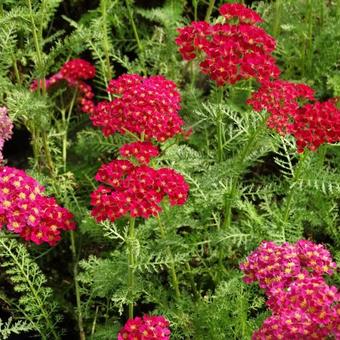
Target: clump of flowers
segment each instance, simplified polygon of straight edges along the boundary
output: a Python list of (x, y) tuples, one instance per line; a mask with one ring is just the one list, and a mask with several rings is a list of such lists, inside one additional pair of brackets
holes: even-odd
[[(93, 112), (94, 106), (93, 100), (94, 94), (90, 85), (89, 85), (83, 80), (93, 79), (95, 76), (96, 70), (94, 66), (90, 63), (82, 59), (72, 59), (64, 64), (60, 70), (60, 71), (53, 75), (49, 78), (45, 80), (46, 90), (50, 87), (63, 80), (67, 82), (68, 86), (76, 88), (78, 90), (80, 99), (79, 100), (83, 112), (89, 113)], [(31, 86), (31, 90), (34, 91), (38, 89), (38, 81), (35, 80)], [(40, 81), (39, 87), (42, 87), (42, 81)]]
[(13, 124), (11, 120), (8, 115), (8, 112), (6, 107), (0, 107), (0, 164), (3, 160), (3, 156), (2, 152), (5, 141), (10, 139), (12, 135)]
[(95, 126), (101, 127), (105, 136), (109, 136), (117, 132), (123, 134), (129, 133), (145, 140), (155, 139), (159, 142), (163, 142), (168, 139), (178, 134), (183, 133), (182, 127), (184, 123), (179, 114), (181, 98), (175, 84), (161, 76), (152, 76), (148, 78), (133, 74), (125, 74), (116, 79), (110, 81), (108, 88), (108, 92), (114, 96), (114, 100), (100, 102), (96, 107), (90, 118)]
[(53, 247), (61, 238), (60, 234), (62, 230), (71, 230), (75, 229), (75, 225), (72, 220), (73, 216), (68, 210), (59, 206), (54, 198), (43, 196), (44, 188), (34, 179), (27, 175), (24, 171), (9, 167), (0, 167), (0, 229), (4, 226), (10, 231), (18, 234), (26, 240), (39, 244), (46, 242)]
[(325, 143), (335, 143), (340, 141), (340, 111), (336, 106), (334, 99), (323, 102), (315, 101), (313, 89), (304, 84), (297, 84), (281, 80), (264, 82), (256, 93), (252, 95), (248, 102), (255, 111), (259, 111), (266, 110), (269, 114), (267, 124), (270, 128), (274, 129), (283, 135), (290, 134), (296, 138), (297, 152), (302, 153), (306, 147), (313, 151), (317, 150), (319, 146)]
[(136, 317), (133, 319), (129, 319), (124, 326), (118, 333), (118, 340), (127, 340), (138, 339), (153, 340), (169, 340), (171, 333), (169, 327), (169, 322), (162, 316), (151, 316), (145, 315), (142, 317)]
[(315, 100), (314, 95), (314, 90), (306, 85), (302, 84), (294, 83), (282, 80), (276, 80), (269, 82), (263, 82), (260, 87), (251, 97), (247, 102), (255, 111), (260, 112), (265, 109), (270, 115), (268, 118), (267, 123), (268, 127), (276, 130), (281, 134), (285, 134), (288, 132), (289, 128), (296, 117), (299, 109), (304, 103)]
[(298, 113), (290, 127), (289, 132), (295, 137), (297, 146), (298, 152), (303, 152), (304, 149), (307, 148), (313, 151), (317, 150), (319, 146), (325, 143), (335, 143), (340, 141), (340, 111), (336, 106), (333, 99), (325, 102), (316, 102), (311, 104), (307, 104), (299, 109)]
[(340, 295), (335, 286), (329, 286), (322, 277), (326, 274), (331, 275), (336, 267), (336, 263), (332, 261), (331, 255), (325, 247), (306, 240), (301, 240), (294, 244), (285, 243), (279, 246), (272, 242), (264, 242), (239, 266), (245, 275), (244, 282), (249, 283), (258, 281), (261, 288), (265, 289), (268, 299), (267, 304), (273, 314), (265, 320), (261, 328), (253, 334), (253, 339), (284, 339), (289, 338), (296, 339), (324, 339), (329, 336), (338, 334)]
[(115, 160), (107, 164), (101, 166), (95, 177), (97, 181), (103, 183), (91, 195), (92, 214), (98, 222), (108, 219), (113, 222), (117, 219), (129, 213), (131, 217), (139, 217), (148, 218), (151, 216), (157, 216), (162, 209), (160, 204), (167, 195), (171, 205), (180, 205), (184, 204), (187, 198), (189, 187), (182, 176), (174, 170), (165, 168), (156, 170), (145, 165), (137, 166), (127, 160)]
[(179, 29), (179, 35), (176, 40), (180, 52), (184, 60), (192, 60), (197, 58), (200, 62), (200, 67), (203, 73), (207, 74), (215, 81), (218, 86), (222, 86), (226, 84), (233, 84), (243, 79), (253, 78), (261, 82), (265, 80), (275, 79), (279, 76), (280, 72), (271, 53), (275, 48), (275, 40), (261, 28), (255, 25), (262, 21), (261, 17), (254, 11), (240, 4), (225, 4), (220, 7), (220, 13), (223, 17), (224, 23), (218, 23), (214, 25), (204, 22), (193, 22), (188, 26)]

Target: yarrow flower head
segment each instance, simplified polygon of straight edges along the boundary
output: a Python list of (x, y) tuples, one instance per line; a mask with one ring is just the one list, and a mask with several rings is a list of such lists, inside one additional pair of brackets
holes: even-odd
[(72, 214), (66, 209), (59, 206), (54, 198), (47, 197), (43, 195), (44, 188), (34, 179), (28, 176), (24, 171), (9, 167), (0, 167), (0, 229), (4, 226), (10, 231), (18, 234), (26, 240), (39, 244), (46, 242), (50, 245), (55, 245), (61, 238), (60, 234), (62, 230), (71, 230), (75, 229), (75, 225), (72, 219)]
[(129, 319), (124, 326), (118, 333), (118, 340), (169, 340), (171, 333), (169, 327), (169, 322), (162, 316), (151, 316), (145, 315), (142, 317), (136, 317), (133, 319)]
[[(260, 82), (266, 80), (275, 79), (279, 76), (280, 72), (271, 53), (275, 48), (275, 40), (260, 27), (255, 26), (257, 23), (262, 21), (261, 17), (254, 11), (240, 4), (224, 4), (220, 9), (221, 14), (227, 23), (211, 25), (205, 22), (193, 22), (188, 26), (179, 29), (179, 35), (176, 40), (180, 53), (185, 60), (199, 59), (202, 72), (209, 75), (220, 87), (226, 84), (233, 84), (243, 79), (254, 78)], [(236, 20), (235, 25), (230, 21)]]
[(303, 152), (305, 148), (307, 148), (313, 151), (317, 150), (321, 144), (340, 142), (340, 109), (337, 108), (333, 100), (329, 100), (325, 102), (318, 102), (307, 104), (299, 109), (294, 121), (290, 126), (288, 132), (294, 136), (296, 140), (297, 148), (298, 152)]
[[(83, 112), (89, 113), (93, 112), (94, 108), (93, 98), (94, 94), (92, 90), (92, 87), (85, 82), (84, 81), (95, 77), (96, 71), (95, 67), (90, 63), (82, 59), (72, 59), (64, 64), (60, 70), (60, 71), (53, 75), (49, 78), (45, 80), (46, 90), (50, 87), (63, 80), (67, 82), (68, 86), (73, 87), (77, 89), (79, 93), (79, 101)], [(39, 84), (37, 80), (35, 80), (30, 87), (32, 91), (38, 90), (38, 83), (40, 88), (42, 85), (42, 80)]]
[(148, 218), (151, 216), (157, 216), (161, 209), (160, 203), (167, 196), (171, 205), (183, 205), (187, 199), (189, 187), (182, 176), (174, 170), (165, 168), (156, 170), (145, 165), (136, 166), (128, 160), (115, 160), (107, 164), (101, 166), (96, 175), (96, 180), (102, 183), (91, 195), (92, 214), (99, 222), (107, 219), (113, 222), (117, 219), (129, 213), (131, 217), (139, 217)]
[(258, 281), (261, 288), (264, 288), (268, 298), (267, 304), (273, 315), (265, 320), (261, 328), (253, 334), (253, 340), (272, 339), (325, 339), (331, 336), (338, 336), (340, 315), (339, 311), (340, 295), (336, 287), (328, 285), (323, 278), (324, 273), (331, 275), (336, 267), (336, 263), (332, 262), (331, 255), (325, 247), (306, 240), (301, 240), (293, 244), (285, 243), (280, 246), (272, 242), (264, 242), (248, 257), (246, 262), (240, 265), (241, 270), (245, 273), (245, 283)]
[(282, 80), (277, 80), (269, 82), (263, 82), (260, 87), (251, 97), (247, 102), (255, 111), (260, 112), (265, 109), (270, 115), (267, 121), (268, 127), (274, 129), (283, 135), (287, 133), (289, 127), (296, 117), (301, 106), (309, 101), (314, 101), (314, 90), (306, 85), (302, 84), (294, 83)]
[(270, 114), (266, 124), (283, 135), (290, 134), (296, 138), (297, 152), (302, 153), (306, 147), (313, 151), (317, 150), (319, 146), (325, 143), (335, 143), (340, 141), (340, 111), (337, 107), (334, 99), (323, 102), (316, 101), (314, 97), (314, 91), (306, 85), (302, 84), (297, 84), (281, 80), (264, 82), (258, 91), (254, 93), (248, 101), (255, 111), (265, 110)]
[(282, 245), (278, 245), (273, 242), (264, 242), (253, 252), (248, 256), (246, 261), (239, 266), (245, 275), (244, 280), (246, 283), (259, 282), (259, 286), (268, 292), (270, 289), (279, 287), (284, 288), (294, 279), (306, 273), (315, 277), (321, 277), (325, 274), (331, 275), (336, 267), (336, 263), (332, 261), (329, 251), (322, 245), (318, 245), (306, 240), (300, 240), (295, 244), (283, 243)]
[(152, 76), (148, 78), (133, 74), (125, 74), (114, 80), (111, 80), (107, 90), (115, 97), (112, 101), (104, 101), (98, 104), (94, 112), (89, 116), (95, 126), (101, 127), (105, 136), (113, 134), (117, 132), (124, 134), (128, 132), (134, 134), (147, 140), (154, 139), (161, 143), (177, 134), (185, 133), (182, 129), (184, 123), (179, 115), (180, 105), (180, 95), (176, 88), (176, 85), (162, 76)]
[(0, 164), (3, 160), (3, 156), (2, 152), (5, 141), (10, 139), (12, 135), (13, 124), (11, 120), (8, 115), (8, 112), (6, 107), (0, 107)]
[(158, 147), (157, 147), (150, 142), (134, 142), (132, 143), (123, 145), (119, 150), (121, 157), (130, 159), (128, 158), (134, 157), (141, 164), (149, 164), (151, 159), (156, 157), (159, 155), (159, 151)]

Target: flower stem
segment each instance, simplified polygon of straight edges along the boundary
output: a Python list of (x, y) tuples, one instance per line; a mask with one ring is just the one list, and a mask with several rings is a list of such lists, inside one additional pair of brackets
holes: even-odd
[(213, 10), (215, 4), (215, 0), (210, 0), (209, 3), (205, 18), (205, 21), (209, 21), (211, 14)]
[(145, 66), (144, 54), (144, 50), (143, 46), (139, 37), (138, 31), (133, 17), (133, 13), (130, 5), (129, 0), (125, 0), (126, 7), (127, 9), (128, 15), (134, 34), (137, 45), (139, 50), (141, 54), (141, 61), (143, 69), (143, 71), (145, 75), (147, 74)]
[(297, 165), (293, 175), (292, 182), (289, 189), (288, 193), (286, 197), (285, 205), (283, 214), (282, 225), (282, 229), (283, 237), (284, 241), (286, 241), (285, 228), (289, 220), (291, 209), (292, 204), (295, 192), (295, 186), (299, 180), (303, 170), (305, 161), (307, 157), (305, 153), (303, 153), (300, 158)]
[(277, 38), (280, 32), (280, 26), (282, 14), (282, 1), (280, 0), (276, 0), (274, 5), (275, 7), (274, 11), (275, 9), (273, 28), (273, 36)]
[(129, 302), (129, 307), (128, 305), (129, 313), (129, 318), (132, 319), (134, 314), (133, 309), (134, 311), (134, 303), (132, 300), (132, 295), (134, 290), (135, 282), (134, 274), (135, 266), (135, 260), (134, 247), (133, 247), (135, 239), (135, 219), (132, 217), (130, 217), (129, 229), (128, 230), (129, 235), (128, 246), (128, 289), (130, 294), (131, 302)]
[(71, 248), (73, 260), (73, 275), (75, 290), (76, 297), (77, 311), (78, 322), (79, 334), (80, 340), (85, 340), (86, 338), (83, 326), (83, 321), (81, 303), (79, 287), (77, 279), (78, 273), (78, 262), (75, 241), (74, 231), (70, 231), (71, 244)]
[(216, 117), (216, 121), (217, 147), (217, 160), (218, 162), (222, 162), (224, 157), (223, 142), (224, 136), (223, 115), (222, 105), (223, 99), (224, 91), (223, 87), (219, 87), (219, 94), (218, 101), (220, 106), (217, 113)]
[[(167, 255), (169, 256), (170, 260), (170, 272), (172, 283), (172, 285), (175, 291), (176, 298), (179, 298), (180, 296), (179, 284), (176, 272), (174, 259), (173, 255), (169, 246), (167, 246)], [(159, 228), (162, 241), (163, 240), (165, 240), (165, 230), (160, 218), (159, 214), (157, 217), (158, 221)]]

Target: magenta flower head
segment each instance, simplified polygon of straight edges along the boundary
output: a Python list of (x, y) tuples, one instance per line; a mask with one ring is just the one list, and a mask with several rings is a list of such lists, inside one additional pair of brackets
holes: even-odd
[(3, 156), (2, 152), (5, 141), (10, 139), (12, 135), (13, 124), (11, 120), (8, 115), (8, 112), (6, 107), (0, 107), (0, 165), (3, 160)]
[(117, 132), (122, 134), (131, 133), (148, 141), (152, 139), (161, 142), (173, 137), (178, 134), (185, 134), (181, 127), (185, 124), (179, 114), (181, 97), (174, 83), (161, 76), (152, 76), (147, 78), (134, 74), (125, 74), (116, 79), (110, 81), (108, 88), (108, 92), (115, 98), (111, 101), (104, 101), (99, 103), (90, 117), (94, 125), (101, 127), (105, 136), (111, 135)]
[(19, 235), (27, 241), (31, 241), (37, 244), (45, 242), (52, 246), (56, 244), (60, 239), (62, 230), (71, 230), (75, 229), (75, 225), (72, 219), (72, 214), (66, 209), (59, 206), (54, 198), (47, 197), (43, 195), (44, 188), (34, 179), (27, 175), (24, 171), (9, 167), (0, 167), (0, 229), (4, 226), (10, 231)]
[(118, 340), (169, 340), (170, 338), (169, 322), (162, 316), (151, 316), (145, 315), (142, 317), (136, 317), (133, 319), (129, 319), (124, 326), (118, 333)]
[(224, 23), (220, 23), (213, 25), (206, 22), (193, 22), (188, 26), (179, 29), (179, 35), (176, 40), (180, 52), (184, 60), (198, 59), (201, 71), (206, 74), (220, 86), (227, 84), (234, 84), (241, 80), (253, 78), (260, 82), (267, 80), (279, 78), (280, 70), (276, 65), (275, 60), (271, 54), (275, 48), (275, 40), (261, 28), (255, 25), (262, 21), (261, 17), (254, 11), (240, 4), (225, 4), (220, 7), (220, 12), (224, 19)]
[(329, 286), (323, 278), (325, 274), (331, 275), (336, 267), (329, 252), (325, 247), (306, 240), (301, 240), (293, 244), (285, 243), (278, 245), (272, 242), (264, 242), (253, 252), (248, 257), (246, 261), (239, 266), (245, 274), (244, 282), (249, 283), (258, 281), (261, 288), (264, 288), (268, 298), (267, 304), (273, 315), (266, 319), (260, 329), (254, 333), (252, 339), (256, 340), (269, 339), (288, 339), (300, 340), (336, 338), (339, 334), (340, 306), (340, 294), (335, 286)]

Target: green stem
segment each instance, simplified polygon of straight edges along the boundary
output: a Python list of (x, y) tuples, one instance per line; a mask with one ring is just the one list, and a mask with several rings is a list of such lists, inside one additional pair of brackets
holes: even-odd
[[(135, 219), (132, 217), (130, 217), (129, 230), (128, 229), (129, 234), (128, 247), (128, 287), (131, 300), (133, 294), (135, 283), (134, 273), (135, 267), (135, 256), (134, 252), (135, 230)], [(129, 318), (132, 319), (134, 314), (133, 309), (134, 311), (134, 302), (132, 301), (130, 302), (129, 303)]]
[(215, 0), (210, 0), (209, 3), (205, 18), (205, 21), (209, 21), (211, 14), (213, 10), (215, 4)]
[(280, 0), (276, 0), (275, 3), (275, 12), (273, 28), (273, 36), (277, 38), (280, 32), (280, 26), (282, 14), (282, 1)]
[(133, 13), (130, 5), (129, 0), (125, 0), (126, 7), (127, 9), (128, 15), (134, 34), (137, 45), (139, 50), (141, 54), (141, 61), (143, 68), (144, 75), (145, 74), (147, 74), (145, 66), (144, 54), (144, 50), (143, 46), (139, 37), (138, 31), (133, 17)]
[(106, 26), (107, 18), (107, 0), (101, 0), (101, 9), (103, 20), (103, 28), (102, 26), (103, 32), (103, 42), (102, 40), (104, 53), (105, 54), (106, 68), (105, 72), (108, 79), (112, 79), (112, 72), (110, 62), (109, 49), (110, 51), (109, 45), (107, 29), (107, 24)]
[[(170, 272), (172, 283), (172, 285), (175, 291), (176, 298), (179, 298), (180, 296), (179, 284), (176, 272), (175, 264), (173, 255), (169, 246), (167, 246), (167, 255), (169, 256), (170, 260)], [(159, 229), (162, 241), (166, 239), (165, 234), (165, 230), (160, 218), (159, 214), (157, 217), (158, 221)]]
[(187, 261), (186, 265), (187, 271), (189, 275), (189, 278), (190, 284), (194, 294), (195, 300), (197, 300), (199, 299), (199, 295), (194, 278), (194, 276), (193, 276), (190, 264)]
[(63, 135), (62, 144), (62, 151), (63, 167), (63, 171), (66, 172), (67, 162), (67, 144), (68, 130), (72, 112), (77, 96), (78, 91), (74, 91), (74, 93), (69, 107), (67, 117), (65, 114), (65, 110), (61, 110), (62, 120), (62, 137)]
[[(224, 211), (224, 219), (221, 230), (227, 230), (231, 227), (232, 213), (232, 207), (233, 203), (237, 190), (240, 178), (243, 172), (247, 165), (246, 161), (255, 143), (258, 136), (266, 126), (267, 116), (265, 116), (260, 122), (260, 124), (252, 131), (246, 144), (235, 161), (238, 165), (237, 174), (231, 177), (231, 186), (229, 191), (226, 195)], [(223, 263), (223, 249), (220, 249), (219, 254), (219, 262), (222, 268), (224, 268)]]
[(289, 189), (288, 194), (286, 197), (285, 205), (283, 215), (282, 224), (282, 228), (284, 241), (286, 241), (285, 231), (285, 227), (288, 223), (292, 204), (295, 192), (295, 185), (299, 180), (303, 170), (305, 161), (307, 157), (306, 157), (305, 153), (303, 153), (300, 158), (297, 165), (296, 164), (296, 169), (293, 175), (292, 182)]
[(306, 17), (305, 22), (307, 26), (307, 33), (304, 44), (304, 57), (302, 61), (303, 71), (304, 76), (312, 70), (312, 65), (313, 43), (313, 13), (312, 0), (307, 0)]
[(198, 4), (199, 0), (193, 0), (192, 2), (194, 9), (194, 21), (197, 21), (198, 17), (198, 13), (197, 8), (198, 10)]
[(223, 116), (223, 112), (222, 107), (224, 90), (222, 86), (219, 89), (219, 99), (218, 99), (220, 106), (217, 113), (216, 117), (216, 121), (217, 147), (217, 160), (218, 162), (222, 162), (224, 157), (224, 146), (223, 148), (224, 142), (223, 143), (224, 135)]
[(42, 134), (43, 144), (45, 152), (46, 159), (48, 168), (49, 168), (51, 175), (54, 171), (54, 165), (50, 151), (48, 143), (48, 136), (45, 130), (44, 132), (43, 130)]
[(41, 76), (43, 71), (44, 66), (42, 54), (42, 50), (37, 33), (37, 28), (35, 23), (34, 18), (31, 0), (27, 0), (29, 9), (31, 22), (32, 26), (33, 39), (37, 55), (37, 64), (40, 75), (40, 76), (38, 80), (38, 88), (42, 90), (42, 93), (45, 97), (46, 93), (46, 81), (44, 76)]
[(78, 273), (78, 262), (75, 241), (74, 231), (70, 231), (71, 244), (71, 248), (73, 260), (73, 275), (75, 290), (76, 297), (77, 311), (78, 322), (79, 334), (80, 340), (85, 340), (86, 338), (83, 325), (83, 320), (81, 303), (79, 286), (78, 283), (77, 279)]

